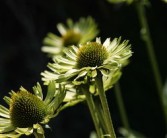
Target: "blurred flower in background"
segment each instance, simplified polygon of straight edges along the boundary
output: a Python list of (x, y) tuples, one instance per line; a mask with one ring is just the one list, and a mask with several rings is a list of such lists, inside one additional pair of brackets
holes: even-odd
[(96, 23), (92, 17), (89, 17), (85, 18), (80, 18), (78, 22), (73, 22), (73, 20), (72, 19), (68, 19), (66, 23), (66, 25), (62, 23), (57, 24), (57, 28), (60, 34), (60, 36), (57, 35), (52, 33), (48, 33), (43, 42), (44, 44), (43, 48), (42, 46), (42, 51), (48, 53), (48, 54), (53, 56), (60, 53), (66, 48), (69, 46), (74, 45), (78, 46), (77, 45), (82, 43), (86, 43), (88, 41), (92, 40), (96, 37), (99, 32), (97, 28), (97, 24)]

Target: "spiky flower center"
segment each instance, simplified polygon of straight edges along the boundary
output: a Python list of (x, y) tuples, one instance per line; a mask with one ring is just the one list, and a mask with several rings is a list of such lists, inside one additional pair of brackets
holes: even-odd
[(90, 42), (86, 44), (81, 47), (80, 47), (79, 51), (77, 55), (77, 68), (88, 67), (93, 67), (102, 65), (105, 59), (107, 59), (108, 55), (108, 53), (106, 49), (103, 45), (96, 42)]
[(14, 93), (11, 98), (12, 98), (12, 100), (10, 106), (10, 115), (12, 124), (16, 127), (26, 128), (27, 127), (32, 127), (34, 123), (35, 124), (41, 122), (44, 118), (46, 114), (46, 106), (43, 101), (42, 102), (39, 98), (32, 94), (26, 91), (19, 91), (21, 92)]
[(63, 43), (65, 47), (67, 47), (71, 45), (78, 45), (79, 42), (81, 38), (81, 34), (76, 32), (72, 30), (71, 30), (67, 31), (67, 32), (63, 37)]

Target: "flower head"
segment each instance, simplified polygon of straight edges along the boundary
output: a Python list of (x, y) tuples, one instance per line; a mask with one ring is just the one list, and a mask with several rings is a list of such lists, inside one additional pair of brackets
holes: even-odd
[[(94, 86), (95, 77), (96, 77), (98, 72), (99, 72), (103, 75), (104, 87), (105, 89), (109, 88), (113, 87), (112, 86), (120, 76), (122, 67), (127, 64), (128, 57), (129, 58), (132, 54), (132, 52), (127, 40), (126, 40), (121, 43), (121, 38), (116, 38), (112, 41), (110, 41), (110, 37), (109, 39), (108, 37), (102, 45), (100, 38), (97, 38), (95, 42), (88, 42), (85, 44), (78, 45), (80, 47), (72, 46), (68, 49), (64, 51), (65, 55), (59, 56), (55, 56), (54, 61), (54, 63), (49, 63), (48, 66), (51, 70), (52, 71), (46, 71), (42, 73), (43, 77), (43, 81), (47, 82), (51, 80), (55, 80), (58, 82), (71, 81), (74, 85), (78, 85), (83, 84), (90, 82), (89, 83), (90, 86)], [(95, 89), (92, 90), (95, 91)]]
[(106, 58), (107, 60), (108, 54), (108, 53), (105, 47), (101, 44), (94, 42), (89, 42), (89, 43), (82, 45), (82, 46), (79, 50), (77, 54), (76, 66), (77, 68), (90, 67), (94, 67), (102, 65), (102, 63), (103, 63)]
[(65, 25), (61, 23), (60, 22), (57, 26), (58, 31), (60, 32), (61, 36), (57, 36), (57, 35), (52, 33), (48, 33), (47, 37), (45, 38), (44, 39), (44, 46), (42, 47), (42, 51), (47, 53), (50, 54), (55, 55), (53, 54), (58, 54), (63, 51), (62, 50), (67, 48), (69, 46), (73, 45), (77, 45), (81, 43), (84, 43), (91, 40), (95, 38), (98, 33), (97, 25), (93, 19), (94, 18), (88, 17), (86, 18), (80, 18), (78, 22), (75, 23), (70, 19), (67, 20), (67, 25)]
[(0, 137), (12, 137), (10, 138), (18, 137), (24, 134), (29, 135), (35, 132), (39, 134), (44, 134), (44, 129), (43, 131), (42, 125), (46, 125), (49, 121), (50, 119), (54, 117), (58, 108), (60, 104), (63, 100), (65, 95), (64, 89), (60, 86), (59, 90), (55, 90), (55, 84), (56, 83), (52, 82), (48, 84), (48, 92), (45, 99), (43, 101), (43, 95), (42, 90), (39, 84), (36, 85), (38, 86), (33, 87), (34, 93), (34, 94), (31, 93), (22, 87), (20, 89), (17, 93), (13, 91), (10, 93), (11, 97), (9, 97), (5, 96), (4, 99), (7, 103), (9, 105), (9, 109), (1, 105), (0, 106)]
[[(10, 107), (9, 111), (11, 120), (11, 124), (12, 122), (13, 126), (23, 128), (30, 127), (37, 123), (42, 122), (42, 121), (46, 115), (46, 104), (44, 104), (44, 102), (34, 95), (25, 90), (24, 92), (23, 90), (16, 93), (13, 93), (11, 97)], [(33, 113), (33, 117), (32, 115)]]

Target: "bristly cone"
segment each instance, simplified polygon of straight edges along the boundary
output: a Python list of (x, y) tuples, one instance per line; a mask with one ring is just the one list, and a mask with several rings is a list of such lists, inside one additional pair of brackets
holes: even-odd
[(46, 110), (44, 102), (39, 99), (39, 98), (32, 94), (27, 91), (20, 91), (18, 92), (13, 94), (12, 97), (12, 101), (10, 105), (10, 113), (12, 124), (16, 127), (24, 128), (28, 127), (32, 127), (34, 123), (35, 124), (42, 121), (46, 114)]
[(92, 67), (101, 66), (105, 59), (107, 59), (108, 55), (106, 48), (101, 44), (94, 42), (90, 42), (82, 46), (79, 50), (77, 57), (77, 68), (90, 67)]

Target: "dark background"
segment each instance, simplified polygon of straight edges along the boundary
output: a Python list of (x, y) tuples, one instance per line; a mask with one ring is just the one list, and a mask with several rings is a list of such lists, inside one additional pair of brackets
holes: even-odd
[[(0, 101), (4, 106), (3, 96), (9, 94), (7, 93), (11, 90), (17, 91), (21, 85), (30, 91), (31, 91), (36, 82), (41, 82), (41, 77), (40, 73), (46, 69), (46, 65), (49, 60), (45, 54), (41, 52), (42, 41), (48, 32), (58, 33), (55, 25), (60, 22), (66, 23), (65, 22), (67, 18), (71, 18), (75, 21), (82, 17), (92, 16), (96, 21), (100, 30), (99, 36), (101, 37), (103, 42), (108, 37), (112, 38), (122, 36), (122, 39), (128, 39), (132, 45), (133, 55), (131, 59), (131, 63), (123, 70), (123, 75), (120, 80), (123, 97), (129, 120), (131, 128), (143, 134), (149, 138), (163, 138), (165, 134), (165, 125), (160, 104), (156, 90), (155, 83), (152, 72), (145, 45), (142, 41), (140, 35), (140, 27), (135, 7), (134, 5), (119, 4), (115, 5), (109, 3), (105, 0), (24, 0), (1, 0), (0, 5), (0, 97)], [(88, 138), (90, 133), (94, 128), (89, 112), (84, 103), (67, 109), (60, 113), (58, 117), (53, 119), (54, 120), (50, 122), (51, 130), (46, 130), (46, 138)], [(160, 1), (151, 1), (151, 7), (146, 9), (148, 21), (154, 46), (155, 53), (158, 61), (163, 83), (164, 83), (167, 75), (167, 58), (166, 54), (167, 50), (167, 4)], [(115, 130), (119, 137), (118, 128), (122, 126), (118, 108), (113, 90), (110, 90), (107, 94)]]

